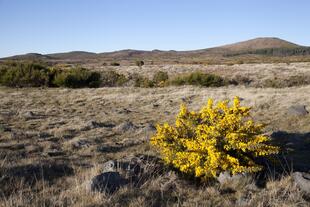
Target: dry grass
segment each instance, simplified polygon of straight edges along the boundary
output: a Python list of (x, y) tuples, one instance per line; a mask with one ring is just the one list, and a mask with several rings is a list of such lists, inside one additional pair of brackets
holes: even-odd
[[(268, 123), (267, 133), (281, 131), (304, 134), (310, 131), (310, 116), (297, 117), (288, 115), (287, 110), (291, 105), (298, 104), (310, 106), (309, 86), (279, 89), (265, 88), (267, 89), (239, 87), (205, 88), (185, 86), (147, 89), (139, 88), (130, 88), (68, 89), (35, 89), (31, 88), (19, 89), (0, 88), (0, 123), (1, 127), (0, 142), (1, 157), (0, 188), (2, 192), (0, 206), (179, 206), (309, 206), (309, 198), (294, 185), (289, 175), (279, 180), (271, 180), (267, 183), (266, 188), (255, 188), (250, 182), (246, 187), (235, 186), (233, 190), (219, 184), (199, 185), (182, 177), (169, 170), (164, 173), (156, 174), (139, 187), (126, 186), (111, 196), (98, 193), (91, 193), (87, 184), (93, 176), (98, 174), (101, 170), (102, 163), (108, 160), (138, 154), (157, 155), (150, 147), (147, 141), (153, 132), (147, 130), (147, 126), (151, 123), (164, 122), (172, 122), (174, 117), (177, 113), (180, 103), (184, 102), (188, 104), (190, 109), (197, 110), (211, 97), (216, 100), (231, 99), (235, 96), (239, 96), (243, 99), (241, 104), (253, 106), (253, 118)], [(45, 163), (63, 164), (71, 168), (73, 172), (60, 174), (52, 180), (39, 178), (30, 184), (20, 177), (16, 177), (5, 184), (3, 180), (14, 168), (26, 169), (25, 166)], [(126, 123), (127, 119), (131, 121), (135, 127), (126, 131), (120, 129), (119, 125)], [(309, 160), (305, 157), (301, 162), (309, 165)], [(103, 125), (98, 128), (92, 121)], [(14, 190), (5, 192), (6, 186)], [(306, 155), (298, 154), (299, 158)], [(301, 71), (306, 70), (306, 64)]]

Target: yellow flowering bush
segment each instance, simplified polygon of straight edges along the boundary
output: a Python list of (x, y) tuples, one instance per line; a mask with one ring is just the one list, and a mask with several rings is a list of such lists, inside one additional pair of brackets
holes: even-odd
[(250, 116), (250, 107), (246, 107), (240, 106), (240, 100), (236, 96), (231, 107), (228, 100), (219, 102), (215, 106), (212, 99), (208, 99), (208, 104), (202, 108), (199, 112), (189, 111), (185, 105), (181, 105), (181, 108), (175, 122), (175, 126), (171, 126), (167, 122), (162, 125), (157, 125), (157, 132), (151, 139), (151, 144), (159, 150), (165, 162), (172, 165), (181, 171), (186, 173), (193, 174), (197, 177), (209, 178), (218, 176), (220, 172), (227, 171), (233, 174), (245, 172), (256, 172), (262, 170), (262, 166), (255, 163), (255, 158), (259, 156), (264, 156), (278, 153), (278, 147), (274, 146), (268, 145), (269, 137), (263, 135), (264, 124), (256, 124)]

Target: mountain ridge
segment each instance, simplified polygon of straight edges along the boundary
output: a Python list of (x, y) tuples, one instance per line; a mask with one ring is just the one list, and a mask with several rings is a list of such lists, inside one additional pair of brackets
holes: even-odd
[(231, 44), (210, 48), (183, 51), (167, 50), (160, 50), (156, 49), (148, 51), (149, 50), (141, 50), (127, 49), (110, 52), (95, 53), (91, 52), (83, 51), (74, 51), (59, 53), (48, 54), (30, 53), (22, 55), (17, 55), (9, 57), (1, 58), (2, 60), (7, 59), (21, 60), (26, 59), (58, 60), (66, 60), (79, 61), (110, 58), (111, 59), (127, 59), (155, 57), (158, 58), (165, 58), (169, 56), (173, 57), (174, 59), (180, 56), (187, 56), (185, 57), (194, 56), (201, 56), (205, 57), (210, 56), (222, 56), (225, 54), (248, 51), (252, 51), (264, 49), (274, 49), (285, 48), (289, 49), (300, 48), (309, 48), (279, 38), (273, 37), (261, 37), (252, 39)]

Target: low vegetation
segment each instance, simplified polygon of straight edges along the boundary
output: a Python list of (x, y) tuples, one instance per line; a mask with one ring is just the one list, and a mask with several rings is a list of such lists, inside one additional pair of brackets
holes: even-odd
[(58, 71), (54, 72), (57, 74), (54, 77), (53, 84), (60, 87), (78, 88), (85, 87), (91, 87), (91, 88), (95, 87), (99, 87), (101, 83), (101, 77), (100, 73), (96, 72), (91, 72), (85, 69), (81, 68), (73, 68), (73, 69)]
[(287, 87), (300, 86), (309, 85), (310, 83), (310, 76), (308, 75), (302, 75), (304, 76), (298, 75), (293, 75), (295, 76), (291, 76), (284, 78), (278, 78), (276, 77), (272, 79), (267, 79), (263, 82), (262, 87), (271, 88), (282, 88)]
[(153, 81), (156, 85), (161, 87), (166, 85), (166, 84), (169, 79), (168, 73), (163, 71), (159, 71), (155, 73), (153, 77)]
[(118, 72), (112, 71), (105, 71), (101, 73), (102, 78), (101, 79), (101, 86), (109, 87), (122, 86), (128, 82), (128, 78), (125, 75), (117, 73)]
[(180, 74), (170, 77), (166, 71), (156, 71), (150, 78), (150, 75), (144, 75), (139, 72), (134, 72), (127, 75), (112, 70), (98, 71), (92, 71), (78, 66), (66, 65), (65, 64), (50, 66), (45, 63), (39, 62), (8, 62), (0, 65), (0, 85), (11, 87), (67, 87), (71, 88), (92, 87), (112, 87), (129, 86), (150, 88), (153, 87), (163, 87), (171, 85), (175, 86), (188, 85), (192, 85), (204, 87), (220, 87), (230, 85), (240, 85), (263, 88), (283, 88), (288, 87), (310, 85), (310, 76), (307, 74), (301, 75), (301, 74), (286, 76), (269, 76), (261, 80), (253, 80), (253, 77), (240, 75), (235, 75), (231, 78), (226, 75), (222, 76), (210, 73), (197, 71)]
[(0, 83), (3, 85), (13, 87), (31, 87), (48, 86), (51, 82), (50, 80), (51, 74), (48, 68), (40, 64), (36, 63), (27, 63), (11, 62), (6, 64), (0, 68)]
[(0, 70), (0, 84), (11, 87), (67, 87), (71, 88), (92, 87), (99, 87), (101, 82), (101, 77), (100, 73), (96, 72), (92, 72), (83, 68), (78, 67), (76, 68), (67, 68), (63, 69), (58, 67), (53, 68), (42, 64), (31, 62), (14, 62), (3, 65)]
[(171, 126), (167, 123), (157, 126), (157, 134), (151, 138), (151, 144), (157, 147), (161, 153), (165, 162), (174, 166), (182, 172), (206, 179), (212, 177), (216, 177), (222, 172), (227, 171), (232, 174), (248, 172), (259, 172), (263, 167), (255, 162), (256, 157), (264, 156), (278, 153), (278, 148), (274, 146), (268, 145), (269, 138), (263, 134), (264, 125), (255, 123), (250, 117), (250, 108), (246, 107), (240, 106), (240, 99), (236, 97), (232, 106), (228, 107), (228, 101), (222, 101), (213, 107), (213, 100), (209, 99), (208, 104), (202, 108), (199, 112), (189, 111), (185, 105), (182, 105), (175, 122), (175, 126)]
[(212, 74), (208, 74), (200, 72), (194, 72), (192, 73), (178, 76), (171, 80), (170, 79), (170, 84), (175, 85), (195, 85), (207, 87), (218, 87), (222, 86), (227, 85), (227, 82), (221, 77), (217, 75)]

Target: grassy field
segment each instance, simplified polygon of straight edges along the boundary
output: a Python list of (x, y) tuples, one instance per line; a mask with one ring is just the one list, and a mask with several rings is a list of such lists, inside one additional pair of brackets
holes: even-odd
[[(290, 113), (290, 107), (296, 105), (310, 106), (309, 86), (294, 87), (278, 89), (274, 88), (258, 88), (239, 86), (234, 86), (215, 88), (207, 88), (187, 86), (152, 88), (139, 88), (129, 87), (86, 89), (40, 88), (22, 88), (18, 89), (0, 88), (0, 119), (1, 191), (0, 206), (297, 206), (309, 206), (309, 196), (298, 188), (290, 176), (291, 170), (309, 170), (309, 151), (310, 137), (310, 115), (301, 116)], [(217, 184), (205, 184), (185, 178), (172, 169), (163, 167), (157, 159), (158, 155), (149, 145), (149, 138), (155, 133), (153, 126), (157, 123), (167, 122), (172, 123), (181, 103), (185, 103), (193, 110), (198, 110), (210, 98), (217, 100), (231, 99), (238, 95), (242, 100), (242, 104), (254, 107), (252, 116), (256, 120), (268, 124), (266, 131), (283, 149), (281, 156), (287, 156), (283, 165), (283, 178), (278, 178), (271, 169), (264, 187), (257, 187), (253, 181), (225, 186)], [(112, 195), (90, 192), (89, 185), (91, 178), (101, 172), (103, 163), (109, 160), (141, 155), (149, 157), (151, 164), (160, 165), (163, 170), (159, 172), (154, 172), (139, 186), (127, 185)], [(303, 74), (309, 72), (307, 63), (298, 65), (278, 65), (271, 67), (267, 65), (255, 65), (252, 71), (250, 65), (243, 69), (239, 66), (233, 66), (223, 70), (218, 69), (227, 66), (218, 66), (212, 71), (230, 75), (229, 71), (240, 74), (242, 70), (259, 80), (259, 75), (269, 75), (270, 71), (276, 71), (271, 75), (292, 74), (297, 71)], [(164, 66), (159, 69), (167, 68), (170, 73), (182, 70), (173, 66)], [(151, 68), (142, 68), (146, 74), (151, 73)], [(265, 68), (260, 74), (258, 68)]]

